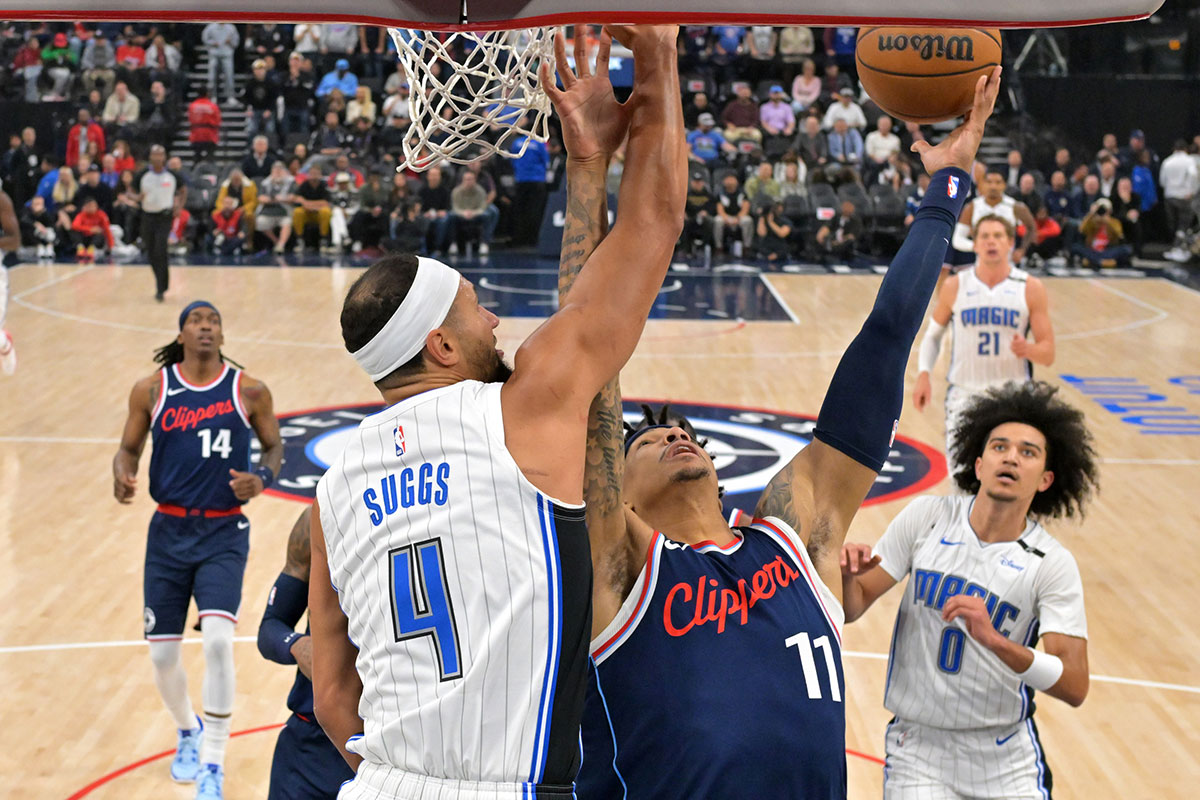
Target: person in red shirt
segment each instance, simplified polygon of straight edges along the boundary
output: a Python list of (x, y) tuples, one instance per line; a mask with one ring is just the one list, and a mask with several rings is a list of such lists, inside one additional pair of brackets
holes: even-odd
[(188, 107), (188, 119), (190, 126), (189, 141), (198, 159), (211, 159), (218, 143), (221, 123), (221, 110), (209, 97), (207, 87), (201, 86), (198, 90), (198, 96)]
[(136, 172), (137, 166), (136, 162), (131, 153), (127, 140), (118, 138), (114, 141), (111, 153), (115, 159), (114, 164), (114, 169), (119, 173), (127, 170)]
[(218, 253), (222, 255), (236, 255), (241, 253), (245, 238), (245, 233), (243, 227), (243, 209), (238, 206), (238, 200), (235, 196), (227, 195), (223, 200), (220, 209), (213, 211), (211, 215), (214, 227), (214, 245)]
[(112, 249), (114, 242), (108, 216), (100, 209), (95, 198), (90, 196), (84, 202), (81, 210), (75, 215), (71, 228), (71, 236), (76, 245), (76, 258), (83, 260), (93, 260), (98, 248)]
[(131, 88), (136, 87), (144, 90), (145, 84), (143, 77), (146, 56), (142, 37), (128, 37), (126, 41), (117, 47), (115, 55), (118, 71), (118, 79), (127, 83)]
[(91, 120), (90, 112), (84, 107), (78, 111), (78, 122), (69, 130), (64, 164), (75, 169), (78, 164), (80, 155), (87, 154), (89, 143), (96, 142), (99, 154), (103, 154), (106, 149), (105, 135), (101, 126)]

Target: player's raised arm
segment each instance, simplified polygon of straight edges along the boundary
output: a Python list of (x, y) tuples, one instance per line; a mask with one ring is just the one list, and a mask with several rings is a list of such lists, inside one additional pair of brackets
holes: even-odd
[[(593, 252), (577, 276), (565, 305), (526, 340), (514, 359), (515, 373), (505, 388), (507, 403), (515, 401), (522, 416), (539, 415), (562, 416), (570, 406), (586, 407), (598, 390), (617, 373), (633, 352), (665, 274), (682, 225), (687, 166), (675, 44), (676, 26), (611, 27), (610, 33), (634, 52), (636, 81), (632, 94), (620, 113), (629, 117), (629, 137), (620, 191), (620, 215), (611, 232)], [(595, 113), (601, 102), (561, 64), (564, 90), (547, 89), (564, 122), (564, 127), (606, 125), (618, 129), (622, 116), (606, 122), (602, 114)]]
[(136, 490), (136, 478), (139, 462), (151, 427), (151, 413), (160, 391), (160, 379), (157, 373), (137, 382), (132, 389), (129, 401), (129, 411), (122, 434), (118, 450), (113, 459), (114, 496), (122, 505), (131, 503)]
[(908, 355), (940, 273), (944, 251), (968, 189), (970, 169), (999, 90), (999, 68), (977, 83), (974, 105), (963, 123), (935, 148), (923, 141), (913, 144), (932, 178), (909, 234), (883, 280), (869, 316), (843, 356), (828, 388), (812, 441), (768, 485), (756, 510), (757, 516), (776, 516), (791, 524), (807, 544), (820, 573), (830, 586), (839, 586), (839, 554), (846, 529), (887, 458), (903, 402), (904, 376)]
[(362, 757), (347, 750), (346, 745), (351, 736), (363, 734), (363, 722), (357, 713), (363, 686), (355, 665), (357, 651), (349, 639), (348, 622), (339, 605), (337, 594), (331, 584), (319, 508), (315, 501), (312, 507), (310, 531), (311, 565), (309, 588), (309, 615), (312, 640), (312, 675), (314, 699), (314, 712), (322, 728), (352, 769), (357, 769)]

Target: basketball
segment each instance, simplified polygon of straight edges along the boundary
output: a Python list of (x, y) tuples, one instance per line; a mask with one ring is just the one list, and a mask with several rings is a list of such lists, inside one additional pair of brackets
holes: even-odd
[(865, 27), (859, 31), (856, 46), (856, 61), (860, 80), (867, 93), (884, 112), (903, 120), (925, 124), (956, 118), (971, 108), (976, 81), (1000, 63), (1002, 48), (999, 29), (968, 28)]

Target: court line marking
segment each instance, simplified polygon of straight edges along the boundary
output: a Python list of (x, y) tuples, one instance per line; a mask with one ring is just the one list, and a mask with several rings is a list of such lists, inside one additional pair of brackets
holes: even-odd
[[(39, 652), (45, 652), (146, 646), (146, 640), (123, 640), (56, 643), (34, 645), (0, 646), (0, 655)], [(1140, 679), (1091, 674), (1090, 679), (1094, 681), (1188, 693), (1200, 694), (1200, 686), (1170, 683)], [(843, 655), (853, 658), (887, 661), (888, 654), (863, 651), (843, 650)], [(257, 636), (238, 636), (233, 638), (235, 643), (257, 643)], [(201, 637), (186, 637), (181, 641), (185, 645), (198, 645), (203, 643)]]
[(1174, 466), (1193, 466), (1200, 465), (1200, 459), (1172, 459), (1128, 458), (1099, 458), (1100, 463), (1135, 465)]
[(758, 277), (772, 295), (776, 301), (783, 309), (793, 323), (800, 324), (800, 319), (785, 301), (777, 289), (766, 275), (760, 273)]
[(1116, 326), (1085, 331), (1061, 334), (1055, 337), (1060, 340), (1075, 340), (1116, 333), (1126, 332), (1157, 323), (1169, 317), (1169, 312), (1131, 295), (1123, 291), (1109, 286), (1095, 278), (1088, 278), (1088, 283), (1118, 296), (1142, 308), (1155, 312), (1156, 316)]

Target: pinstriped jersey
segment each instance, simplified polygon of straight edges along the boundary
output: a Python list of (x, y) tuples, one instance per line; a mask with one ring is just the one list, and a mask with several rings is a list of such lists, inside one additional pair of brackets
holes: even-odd
[(771, 517), (735, 530), (739, 537), (728, 545), (686, 545), (656, 534), (648, 549), (645, 566), (615, 619), (592, 643), (593, 667), (583, 723), (583, 760), (576, 789), (580, 799), (689, 800), (693, 798), (846, 798), (844, 679), (841, 664), (842, 607), (818, 577), (801, 539), (782, 521)]
[(359, 708), (365, 731), (347, 746), (371, 763), (433, 778), (530, 786), (570, 784), (576, 774), (590, 623), (591, 566), (582, 506), (569, 506), (547, 497), (528, 482), (506, 448), (499, 385), (466, 381), (411, 397), (363, 420), (317, 488), (330, 574), (358, 653), (356, 666), (364, 687)]
[(190, 384), (182, 375), (177, 363), (159, 369), (159, 395), (151, 416), (152, 451), (149, 469), (150, 496), (159, 503), (195, 508), (221, 510), (235, 508), (243, 504), (229, 486), (229, 468), (244, 472), (249, 468), (252, 430), (240, 393), (242, 371), (226, 364), (217, 378), (205, 385)]
[(1033, 692), (998, 657), (971, 638), (960, 619), (947, 625), (941, 617), (945, 602), (959, 593), (983, 598), (995, 628), (1010, 640), (1032, 648), (1045, 632), (1087, 638), (1082, 585), (1075, 559), (1032, 518), (1017, 541), (986, 544), (978, 540), (968, 520), (974, 496), (924, 497), (913, 501), (895, 518), (875, 547), (883, 569), (898, 581), (910, 577), (898, 612), (890, 650), (884, 705), (900, 719), (939, 728), (970, 729), (1012, 724), (1033, 715)]
[(1015, 356), (1010, 345), (1015, 334), (1029, 335), (1029, 311), (1026, 299), (1027, 272), (1012, 266), (1009, 276), (991, 288), (976, 276), (976, 268), (972, 266), (958, 274), (958, 291), (952, 307), (952, 339), (951, 362), (947, 378), (951, 386), (977, 391), (1011, 381), (1027, 381), (1033, 376), (1029, 360)]
[(983, 196), (977, 196), (970, 201), (971, 212), (972, 216), (970, 225), (972, 232), (983, 217), (991, 215), (998, 216), (1006, 220), (1015, 228), (1018, 224), (1015, 214), (1015, 199), (1005, 194), (996, 205), (989, 205)]

